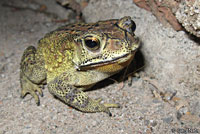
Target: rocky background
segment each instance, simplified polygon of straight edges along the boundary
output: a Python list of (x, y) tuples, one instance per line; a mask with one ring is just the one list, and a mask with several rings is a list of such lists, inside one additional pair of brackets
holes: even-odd
[[(103, 0), (45, 0), (1, 0), (0, 3), (0, 108), (0, 134), (52, 134), (56, 133), (65, 134), (91, 133), (98, 134), (113, 134), (156, 133), (161, 134), (165, 133), (169, 134), (174, 133), (200, 133), (200, 37), (200, 0)], [(19, 65), (22, 54), (26, 47), (30, 45), (37, 46), (37, 41), (47, 33), (63, 25), (80, 21), (93, 22), (100, 20), (119, 18), (125, 16), (131, 16), (137, 26), (135, 34), (141, 39), (141, 46), (136, 56), (135, 64), (139, 67), (134, 72), (127, 75), (132, 75), (132, 85), (128, 86), (127, 79), (117, 83), (117, 78), (124, 74), (119, 74), (96, 85), (92, 90), (87, 92), (91, 98), (102, 98), (106, 102), (114, 102), (119, 103), (122, 107), (118, 109), (111, 109), (113, 116), (111, 117), (103, 113), (95, 113), (91, 114), (79, 112), (56, 99), (49, 93), (47, 88), (44, 89), (44, 97), (40, 97), (41, 105), (37, 107), (32, 96), (28, 95), (23, 99), (20, 98), (19, 70)], [(135, 68), (133, 65), (128, 68)]]

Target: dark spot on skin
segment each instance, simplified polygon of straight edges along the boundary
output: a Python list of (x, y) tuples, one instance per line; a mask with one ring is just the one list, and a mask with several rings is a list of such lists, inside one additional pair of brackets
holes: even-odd
[(97, 27), (99, 26), (99, 25), (98, 23), (93, 26)]
[(56, 90), (62, 90), (60, 86), (58, 85), (59, 86), (55, 86)]
[(82, 104), (79, 106), (82, 108), (87, 107), (87, 106), (89, 103), (89, 98), (86, 98), (82, 100)]
[(60, 85), (62, 84), (62, 81), (60, 80), (58, 80), (57, 84)]
[(99, 110), (99, 106), (97, 106), (94, 108), (97, 112)]
[(69, 26), (72, 27), (72, 28), (76, 26), (74, 25)]
[(63, 80), (68, 81), (68, 77), (64, 77), (66, 78)]
[(92, 29), (92, 27), (88, 27), (88, 30)]
[(81, 30), (76, 30), (76, 32), (81, 32)]
[(72, 103), (76, 97), (75, 94), (74, 96), (68, 97), (66, 97), (70, 103)]
[(68, 98), (71, 104), (73, 101), (77, 96), (77, 94), (80, 92), (78, 90), (74, 88), (75, 89), (71, 88), (71, 90), (67, 93), (65, 97), (66, 97), (67, 100)]

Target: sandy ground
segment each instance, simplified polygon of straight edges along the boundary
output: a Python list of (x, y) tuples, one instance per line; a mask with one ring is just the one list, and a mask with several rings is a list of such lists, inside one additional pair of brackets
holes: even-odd
[[(8, 0), (1, 0), (0, 3), (0, 102), (0, 134), (78, 134), (83, 133), (104, 134), (126, 134), (143, 133), (168, 134), (181, 132), (190, 133), (200, 133), (200, 52), (199, 39), (190, 36), (183, 31), (177, 32), (170, 28), (167, 28), (161, 25), (152, 14), (136, 7), (131, 0), (94, 0), (84, 9), (83, 14), (87, 22), (94, 22), (100, 20), (115, 18), (119, 18), (125, 16), (131, 16), (137, 25), (136, 35), (140, 37), (142, 45), (140, 49), (139, 59), (145, 63), (145, 67), (138, 73), (138, 77), (133, 77), (132, 82), (132, 86), (128, 86), (127, 81), (120, 83), (109, 83), (108, 80), (101, 82), (101, 88), (87, 92), (91, 98), (102, 98), (106, 102), (114, 102), (119, 103), (122, 107), (118, 109), (111, 109), (113, 116), (110, 117), (104, 113), (96, 113), (90, 114), (86, 113), (82, 113), (69, 107), (55, 98), (49, 93), (47, 88), (43, 89), (44, 97), (40, 97), (41, 105), (37, 106), (32, 98), (29, 94), (24, 99), (20, 99), (19, 69), (19, 65), (21, 57), (25, 48), (30, 45), (36, 46), (39, 39), (47, 33), (65, 23), (59, 23), (51, 20), (68, 19), (68, 23), (74, 21), (72, 12), (61, 7), (52, 0), (47, 0), (39, 3), (47, 6), (46, 13), (34, 11), (38, 8), (37, 0), (33, 1), (19, 0), (20, 1)], [(26, 8), (13, 8), (7, 5), (12, 5)]]

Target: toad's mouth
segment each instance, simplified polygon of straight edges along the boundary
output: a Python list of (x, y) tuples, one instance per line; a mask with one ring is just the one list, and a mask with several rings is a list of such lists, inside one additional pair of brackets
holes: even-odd
[(125, 54), (119, 57), (115, 57), (115, 58), (102, 61), (88, 64), (86, 65), (82, 65), (76, 66), (76, 69), (80, 71), (82, 71), (98, 67), (100, 67), (112, 64), (119, 63), (117, 64), (123, 63), (133, 58), (134, 55), (136, 51), (135, 50), (130, 53)]

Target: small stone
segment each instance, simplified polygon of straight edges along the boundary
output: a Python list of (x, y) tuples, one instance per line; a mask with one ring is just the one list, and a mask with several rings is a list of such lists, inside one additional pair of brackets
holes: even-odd
[(172, 117), (168, 117), (166, 118), (162, 118), (163, 122), (168, 123), (168, 124), (172, 122), (173, 120), (173, 118)]
[(168, 37), (170, 38), (174, 38), (175, 36), (175, 32), (171, 31), (170, 30), (167, 34)]
[(153, 120), (150, 120), (150, 123), (152, 127), (155, 127), (157, 124), (157, 122)]
[(93, 128), (94, 127), (97, 125), (97, 121), (93, 121), (92, 124)]

